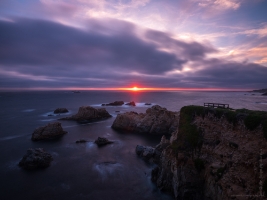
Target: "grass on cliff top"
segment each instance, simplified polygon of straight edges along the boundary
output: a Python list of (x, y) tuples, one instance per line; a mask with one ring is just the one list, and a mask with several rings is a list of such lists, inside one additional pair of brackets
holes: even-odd
[(244, 124), (249, 130), (253, 130), (261, 124), (263, 128), (264, 136), (267, 140), (267, 112), (261, 111), (253, 111), (245, 109), (238, 109), (234, 111), (227, 109), (216, 108), (212, 108), (200, 106), (184, 106), (180, 111), (179, 135), (179, 139), (172, 144), (171, 146), (176, 152), (178, 149), (182, 149), (186, 148), (195, 149), (201, 146), (202, 142), (202, 137), (201, 130), (198, 129), (196, 125), (192, 124), (193, 121), (196, 115), (204, 117), (207, 113), (213, 113), (217, 118), (221, 118), (224, 115), (229, 123), (236, 124), (238, 120), (244, 120)]
[(197, 147), (201, 146), (202, 139), (202, 135), (200, 130), (198, 129), (196, 125), (191, 124), (191, 123), (194, 119), (195, 114), (204, 116), (205, 112), (204, 107), (198, 106), (186, 106), (181, 109), (180, 113), (179, 132), (179, 140), (172, 144), (171, 147), (176, 150), (177, 149), (184, 149), (188, 148), (192, 150), (197, 148)]

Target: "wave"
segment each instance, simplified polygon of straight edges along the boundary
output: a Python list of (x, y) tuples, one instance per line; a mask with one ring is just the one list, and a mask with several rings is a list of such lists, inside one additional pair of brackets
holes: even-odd
[(22, 112), (32, 112), (36, 109), (24, 109), (26, 110), (22, 110)]

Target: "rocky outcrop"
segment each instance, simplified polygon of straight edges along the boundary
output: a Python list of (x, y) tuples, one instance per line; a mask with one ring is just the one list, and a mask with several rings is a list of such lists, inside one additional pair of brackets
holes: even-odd
[[(193, 112), (186, 116), (181, 113), (179, 128), (173, 133), (169, 143), (165, 141), (165, 145), (163, 145), (158, 165), (152, 172), (152, 180), (161, 190), (170, 192), (174, 195), (175, 199), (200, 199), (223, 200), (234, 198), (237, 199), (247, 199), (251, 195), (258, 195), (259, 198), (261, 194), (260, 182), (267, 185), (267, 142), (264, 136), (264, 132), (266, 124), (261, 124), (251, 129), (251, 121), (247, 122), (245, 116), (242, 116), (236, 112), (227, 112), (223, 114), (218, 114), (223, 111), (214, 109), (212, 112), (200, 112), (203, 114), (197, 114)], [(184, 126), (186, 120), (190, 120), (190, 126)], [(200, 135), (193, 135), (196, 133)]]
[(148, 160), (152, 158), (153, 158), (153, 157), (155, 153), (155, 148), (145, 146), (139, 145), (137, 145), (136, 148), (136, 154), (140, 156), (146, 160)]
[(50, 154), (46, 152), (41, 148), (38, 148), (34, 149), (28, 149), (26, 155), (24, 155), (22, 159), (19, 163), (19, 166), (23, 168), (28, 170), (32, 170), (40, 168), (44, 168), (48, 167), (53, 159), (51, 154)]
[(70, 112), (65, 108), (56, 108), (58, 109), (54, 110), (55, 115), (56, 114), (65, 113)]
[(99, 146), (107, 145), (108, 144), (115, 143), (113, 141), (109, 141), (107, 138), (99, 137), (95, 140), (95, 143)]
[(267, 92), (266, 92), (261, 95), (267, 96)]
[(93, 121), (104, 119), (106, 119), (110, 117), (113, 117), (105, 110), (107, 109), (103, 108), (97, 109), (90, 106), (83, 106), (79, 108), (78, 113), (70, 117), (62, 118), (60, 119), (65, 120), (74, 120), (80, 123), (87, 123)]
[(133, 101), (128, 103), (124, 104), (126, 105), (133, 106), (136, 106), (135, 102)]
[(117, 101), (110, 103), (106, 104), (102, 104), (102, 106), (119, 106), (124, 105), (124, 102), (122, 101)]
[(46, 140), (55, 139), (60, 137), (67, 133), (68, 132), (64, 131), (61, 125), (61, 123), (57, 122), (53, 122), (55, 123), (49, 123), (48, 125), (41, 127), (37, 128), (32, 134), (32, 138), (30, 138), (34, 141), (42, 140)]
[(151, 161), (155, 163), (155, 164), (159, 164), (160, 162), (160, 157), (162, 152), (166, 147), (170, 145), (169, 139), (168, 141), (165, 136), (162, 136), (161, 141), (155, 148), (148, 146), (137, 145), (135, 150), (136, 154), (142, 158), (147, 161)]
[(160, 107), (159, 105), (155, 105), (150, 108), (146, 109), (146, 113), (141, 113), (139, 114), (135, 112), (127, 112), (122, 114), (118, 114), (115, 120), (112, 125), (112, 128), (119, 130), (123, 130), (144, 133), (156, 134), (160, 135), (167, 134), (171, 134), (176, 128), (177, 130), (178, 122), (178, 112), (175, 112), (169, 111), (165, 108)]

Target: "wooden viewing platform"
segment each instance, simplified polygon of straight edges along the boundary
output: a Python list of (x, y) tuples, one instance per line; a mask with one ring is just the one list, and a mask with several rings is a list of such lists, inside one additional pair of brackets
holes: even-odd
[(229, 104), (215, 103), (204, 103), (204, 107), (208, 107), (219, 108), (229, 108)]

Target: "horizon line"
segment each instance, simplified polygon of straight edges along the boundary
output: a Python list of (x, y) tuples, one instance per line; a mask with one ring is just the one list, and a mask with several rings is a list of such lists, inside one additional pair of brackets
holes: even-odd
[(241, 88), (243, 89), (237, 88), (158, 88), (138, 87), (127, 87), (107, 88), (80, 88), (76, 87), (56, 88), (38, 87), (35, 87), (31, 88), (0, 88), (0, 91), (131, 91), (135, 92), (144, 91), (251, 91), (256, 89), (248, 88)]

